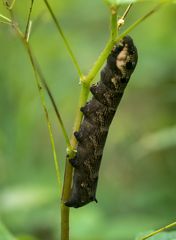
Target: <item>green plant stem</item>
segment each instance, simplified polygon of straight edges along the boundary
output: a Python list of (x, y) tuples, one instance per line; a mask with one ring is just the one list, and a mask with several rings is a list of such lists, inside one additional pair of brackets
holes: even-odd
[(38, 79), (38, 73), (37, 68), (35, 62), (35, 58), (33, 56), (31, 49), (29, 45), (26, 41), (23, 41), (29, 56), (34, 72), (37, 83), (38, 88), (42, 104), (45, 114), (47, 122), (49, 132), (50, 140), (53, 152), (54, 161), (56, 172), (59, 188), (59, 192), (61, 192), (61, 185), (62, 187), (60, 172), (61, 172), (60, 169), (58, 162), (55, 148), (54, 137), (53, 137), (51, 124), (49, 118), (48, 112), (46, 106), (46, 104), (44, 96), (42, 92), (42, 87)]
[(0, 13), (0, 18), (1, 18), (9, 23), (11, 23), (11, 19), (10, 19), (7, 17), (1, 14)]
[[(71, 186), (73, 169), (70, 163), (69, 164), (69, 159), (71, 159), (74, 155), (74, 153), (71, 153), (66, 159), (65, 172), (64, 177), (64, 181), (62, 194), (61, 205), (61, 240), (69, 240), (69, 213), (70, 209), (69, 208), (65, 206), (64, 202), (69, 198)], [(87, 99), (89, 91), (89, 88), (87, 88), (87, 85), (82, 85), (79, 102), (78, 106), (77, 111), (75, 122), (73, 129), (73, 133), (74, 132), (79, 130), (82, 119), (82, 114), (80, 111), (80, 107), (85, 105), (85, 103)], [(72, 135), (71, 140), (72, 141), (70, 141), (73, 148), (76, 148), (77, 142), (74, 136), (75, 135)]]
[[(128, 13), (128, 14), (133, 4), (133, 3), (129, 4), (128, 7), (126, 9), (123, 15), (122, 16), (118, 21), (117, 25), (118, 25), (118, 31), (122, 25), (124, 24), (124, 21)], [(121, 21), (120, 21), (121, 20)], [(120, 22), (119, 21), (120, 21)]]
[(80, 79), (84, 78), (84, 77), (80, 68), (77, 60), (73, 52), (67, 39), (66, 38), (64, 33), (52, 9), (47, 0), (43, 0), (49, 12), (50, 13), (53, 20), (63, 40), (67, 50), (77, 71), (79, 75)]
[[(64, 183), (62, 197), (62, 202), (64, 202), (68, 199), (70, 192), (71, 183), (72, 177), (72, 171), (73, 169), (70, 163), (69, 164), (69, 159), (71, 159), (74, 155), (75, 153), (73, 152), (68, 155), (70, 156), (67, 156), (66, 163), (64, 181)], [(83, 114), (82, 113), (80, 110), (81, 106), (84, 106), (88, 96), (89, 90), (90, 89), (86, 87), (88, 86), (82, 85), (79, 102), (78, 106), (77, 111), (75, 122), (73, 129), (73, 132), (74, 132), (79, 130), (82, 119)], [(71, 139), (70, 141), (73, 148), (76, 148), (77, 142), (75, 136), (74, 138), (74, 134), (73, 133)]]
[(38, 79), (38, 73), (37, 69), (35, 65), (35, 61), (31, 50), (29, 44), (26, 43), (28, 42), (24, 42), (25, 44), (26, 49), (30, 58), (30, 59), (34, 72), (37, 83), (38, 88), (41, 100), (42, 105), (44, 110), (47, 122), (49, 132), (50, 140), (53, 152), (54, 162), (56, 171), (57, 179), (59, 187), (59, 192), (61, 192), (61, 187), (62, 185), (60, 173), (61, 172), (60, 169), (57, 158), (55, 146), (54, 139), (52, 131), (51, 123), (50, 122), (48, 112), (46, 106), (46, 104), (44, 96), (42, 92), (42, 87)]
[(11, 23), (5, 21), (1, 21), (0, 19), (0, 23), (4, 24), (11, 25)]
[(24, 36), (26, 40), (27, 41), (28, 41), (30, 33), (30, 25), (31, 27), (30, 20), (32, 11), (34, 0), (31, 0), (31, 6), (30, 7), (28, 16), (27, 21), (25, 32), (25, 36)]
[(124, 13), (122, 17), (120, 18), (124, 20), (129, 12), (133, 4), (134, 3), (130, 3)]
[(176, 222), (174, 222), (170, 224), (155, 231), (149, 234), (142, 238), (141, 239), (141, 240), (145, 240), (159, 233), (169, 229), (170, 228), (175, 227), (176, 226)]
[(107, 58), (109, 53), (112, 49), (116, 41), (117, 33), (117, 8), (112, 10), (111, 19), (111, 33), (110, 38), (106, 45), (104, 49), (101, 53), (97, 60), (88, 74), (83, 81), (86, 84), (90, 85), (90, 84), (95, 77), (98, 72), (104, 63), (105, 59)]
[(10, 11), (12, 9), (14, 5), (16, 0), (13, 0), (10, 5), (9, 7)]
[(112, 48), (114, 44), (115, 43), (111, 41), (113, 40), (109, 40), (106, 45), (104, 49), (101, 53), (91, 70), (88, 74), (83, 81), (86, 84), (90, 84), (95, 77), (98, 72), (104, 63), (104, 62)]
[[(48, 86), (48, 85), (45, 79), (39, 66), (39, 65), (35, 59), (35, 67), (42, 83), (45, 88), (46, 91), (50, 99), (55, 112), (60, 125), (66, 142), (67, 147), (69, 151), (72, 151), (72, 146), (71, 146), (69, 138), (65, 127), (62, 119), (56, 104), (53, 96), (49, 87)], [(33, 56), (31, 49), (30, 48), (30, 52)]]
[[(111, 50), (114, 44), (117, 34), (117, 9), (113, 9), (111, 17), (111, 33), (110, 40), (105, 48), (105, 49), (92, 69), (89, 74), (82, 83), (79, 101), (75, 120), (73, 129), (73, 133), (79, 130), (81, 123), (83, 115), (80, 110), (81, 107), (84, 106), (87, 100), (89, 92), (89, 88), (91, 80), (93, 80), (93, 78), (96, 74), (103, 63), (102, 63), (106, 58)], [(70, 163), (69, 164), (69, 159), (73, 158), (74, 153), (72, 152), (66, 159), (65, 171), (63, 189), (62, 193), (61, 206), (61, 240), (69, 240), (69, 215), (70, 209), (64, 205), (64, 202), (69, 198), (71, 187), (73, 169)], [(77, 142), (74, 136), (74, 134), (72, 134), (71, 140), (71, 144), (73, 148), (76, 148)]]

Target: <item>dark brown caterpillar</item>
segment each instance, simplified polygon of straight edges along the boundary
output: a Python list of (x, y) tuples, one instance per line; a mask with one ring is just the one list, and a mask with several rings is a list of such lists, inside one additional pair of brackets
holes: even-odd
[(130, 77), (135, 68), (138, 59), (137, 50), (133, 43), (132, 37), (126, 36), (119, 43), (115, 45), (107, 59), (107, 63), (101, 72), (101, 80), (95, 85), (91, 86), (90, 90), (94, 97), (80, 110), (84, 113), (84, 118), (79, 132), (75, 132), (75, 136), (78, 142), (77, 149), (77, 153), (75, 158), (70, 160), (70, 161), (74, 168), (73, 184), (70, 197), (65, 205), (69, 207), (73, 207), (77, 208), (85, 205), (92, 201), (97, 201), (95, 196), (96, 192), (99, 170), (104, 147), (110, 125), (124, 92), (125, 87), (126, 87)]

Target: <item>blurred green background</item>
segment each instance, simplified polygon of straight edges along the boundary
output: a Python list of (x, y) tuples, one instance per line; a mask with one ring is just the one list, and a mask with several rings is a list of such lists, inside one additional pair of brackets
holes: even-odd
[[(139, 57), (137, 68), (131, 79), (110, 130), (104, 153), (101, 169), (97, 194), (98, 204), (92, 203), (83, 208), (71, 210), (71, 240), (124, 240), (133, 239), (140, 232), (151, 230), (162, 226), (175, 220), (176, 216), (176, 75), (176, 40), (175, 27), (176, 9), (175, 5), (168, 5), (153, 15), (134, 30), (131, 34), (138, 49)], [(59, 239), (60, 227), (58, 188), (49, 137), (46, 123), (35, 82), (33, 72), (27, 55), (21, 43), (17, 38), (12, 29), (1, 23), (0, 28), (0, 190), (0, 220), (16, 235), (25, 240), (24, 236), (32, 235), (39, 240), (54, 240)], [(33, 23), (31, 43), (57, 103), (68, 131), (71, 134), (80, 88), (78, 77), (63, 43), (42, 1), (35, 2), (32, 15)], [(87, 73), (106, 43), (109, 32), (109, 10), (103, 1), (83, 1), (79, 0), (71, 1), (59, 1), (49, 0), (74, 51), (82, 70)], [(58, 158), (62, 166), (62, 176), (64, 171), (65, 151), (65, 143), (52, 108), (47, 97), (47, 104), (54, 129)], [(135, 4), (128, 16), (126, 27), (152, 8), (154, 4), (148, 3)], [(30, 1), (23, 0), (23, 4), (17, 0), (15, 7), (15, 13), (22, 29), (24, 30)], [(0, 12), (7, 15), (2, 3), (0, 3)], [(123, 13), (125, 6), (119, 8), (119, 16)]]

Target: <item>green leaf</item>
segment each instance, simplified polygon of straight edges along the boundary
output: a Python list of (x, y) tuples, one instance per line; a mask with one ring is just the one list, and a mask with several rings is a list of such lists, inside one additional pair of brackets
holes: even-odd
[(4, 225), (0, 222), (0, 240), (18, 240), (13, 236), (11, 234)]

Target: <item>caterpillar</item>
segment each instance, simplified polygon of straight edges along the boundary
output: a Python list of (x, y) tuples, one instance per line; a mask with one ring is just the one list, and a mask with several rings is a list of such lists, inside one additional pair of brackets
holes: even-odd
[(97, 202), (96, 197), (96, 192), (99, 170), (104, 148), (110, 125), (120, 102), (130, 77), (134, 70), (137, 63), (138, 56), (136, 47), (134, 46), (132, 38), (126, 35), (121, 41), (114, 46), (107, 59), (106, 65), (101, 72), (101, 80), (96, 84), (94, 84), (89, 88), (93, 96), (91, 100), (87, 102), (85, 106), (80, 109), (83, 113), (84, 117), (79, 131), (74, 133), (78, 143), (76, 157), (70, 160), (70, 162), (74, 168), (73, 180), (71, 192), (69, 199), (65, 202), (65, 206), (78, 208), (87, 204), (92, 201)]

